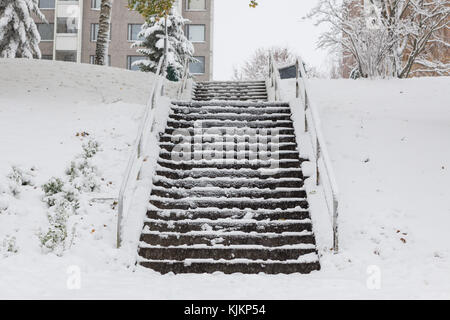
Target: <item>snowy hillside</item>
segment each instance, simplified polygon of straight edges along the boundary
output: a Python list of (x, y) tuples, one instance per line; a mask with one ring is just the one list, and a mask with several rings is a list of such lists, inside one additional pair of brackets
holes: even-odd
[[(129, 266), (122, 252), (115, 247), (116, 208), (113, 200), (89, 201), (93, 197), (116, 197), (118, 189), (153, 77), (149, 74), (95, 66), (56, 62), (0, 59), (0, 228), (0, 298), (53, 298), (218, 299), (223, 298), (246, 299), (379, 298), (450, 298), (450, 202), (450, 151), (447, 146), (450, 135), (450, 78), (412, 80), (358, 81), (313, 80), (312, 95), (318, 106), (342, 196), (340, 224), (341, 251), (340, 255), (324, 254), (321, 259), (322, 270), (308, 275), (166, 275), (162, 276), (148, 269)], [(69, 220), (75, 228), (66, 251), (61, 256), (41, 250), (39, 234), (48, 227), (47, 209), (41, 185), (53, 177), (65, 177), (65, 171), (91, 140), (99, 142), (100, 148), (89, 160), (99, 170), (98, 190), (80, 195), (80, 211)], [(12, 165), (24, 171), (25, 185), (13, 185), (19, 193), (12, 195), (11, 180)], [(379, 272), (381, 283), (380, 290), (373, 290), (366, 283)], [(79, 289), (71, 285), (71, 277), (79, 271), (80, 278)], [(284, 90), (287, 100), (292, 93), (292, 82), (286, 81)]]

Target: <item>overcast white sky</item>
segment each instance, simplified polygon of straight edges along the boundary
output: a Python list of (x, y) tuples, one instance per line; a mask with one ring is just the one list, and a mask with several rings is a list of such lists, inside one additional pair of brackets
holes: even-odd
[(317, 2), (317, 0), (259, 0), (259, 6), (254, 9), (248, 7), (249, 0), (215, 0), (214, 67), (214, 80), (226, 80), (231, 77), (234, 65), (238, 65), (250, 56), (259, 47), (266, 47), (275, 45), (282, 46), (287, 46), (302, 56), (305, 61), (320, 68), (323, 64), (326, 56), (326, 52), (316, 49), (316, 42), (320, 32), (324, 27), (315, 27), (312, 21), (302, 19)]

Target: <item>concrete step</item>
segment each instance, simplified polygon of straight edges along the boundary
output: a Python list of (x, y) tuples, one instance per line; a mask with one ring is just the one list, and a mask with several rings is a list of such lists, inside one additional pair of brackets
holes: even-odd
[(245, 127), (228, 127), (218, 126), (214, 127), (213, 126), (209, 127), (185, 128), (180, 128), (166, 127), (165, 134), (170, 135), (182, 135), (186, 136), (203, 135), (212, 135), (210, 134), (219, 135), (261, 135), (265, 136), (290, 135), (295, 135), (295, 131), (293, 127), (283, 128), (278, 127), (272, 128), (261, 128), (257, 127), (253, 128)]
[(211, 106), (200, 106), (193, 107), (177, 106), (173, 106), (172, 109), (175, 114), (237, 114), (241, 114), (245, 115), (247, 114), (254, 115), (263, 114), (261, 115), (280, 114), (284, 114), (291, 115), (291, 110), (287, 107), (268, 107), (264, 108), (244, 107), (241, 108), (237, 107)]
[(277, 144), (284, 144), (288, 143), (296, 145), (296, 140), (295, 136), (291, 135), (260, 135), (236, 134), (230, 135), (210, 134), (204, 133), (206, 134), (194, 135), (195, 136), (187, 135), (172, 135), (164, 134), (160, 136), (160, 146), (183, 143), (190, 143), (194, 144), (199, 143), (219, 143), (223, 141), (225, 143), (234, 143), (238, 144), (245, 143), (250, 143), (255, 141), (260, 143), (264, 142), (268, 144), (272, 143)]
[(159, 152), (160, 159), (171, 160), (177, 163), (189, 161), (216, 161), (216, 162), (224, 160), (232, 162), (234, 160), (247, 160), (254, 161), (258, 160), (263, 161), (278, 161), (290, 159), (295, 160), (299, 159), (299, 152), (287, 150), (273, 151), (269, 150), (265, 151), (256, 151), (250, 150), (236, 151), (232, 150), (228, 151), (205, 150), (199, 151), (195, 151), (190, 148), (185, 148), (181, 151), (175, 150), (170, 152), (163, 149)]
[(230, 246), (219, 246), (209, 247), (202, 245), (166, 247), (148, 245), (142, 241), (139, 247), (139, 255), (145, 259), (156, 260), (160, 260), (173, 259), (177, 261), (182, 261), (188, 259), (202, 259), (225, 260), (240, 259), (263, 260), (275, 260), (282, 261), (299, 259), (301, 256), (316, 252), (315, 246), (307, 244), (305, 245), (295, 245), (285, 248), (281, 247), (264, 248), (264, 247), (236, 245)]
[[(168, 152), (178, 152), (182, 151), (187, 152), (194, 152), (198, 150), (216, 150), (219, 152), (223, 150), (228, 151), (238, 152), (246, 150), (256, 152), (260, 151), (264, 153), (267, 151), (297, 151), (297, 144), (292, 142), (284, 143), (264, 143), (260, 142), (260, 143), (249, 141), (238, 141), (234, 141), (226, 142), (222, 141), (214, 142), (197, 142), (193, 143), (189, 142), (171, 143), (161, 143), (160, 148)], [(263, 139), (259, 140), (263, 142)]]
[(264, 109), (272, 107), (282, 107), (289, 108), (289, 104), (281, 102), (250, 102), (228, 101), (175, 101), (172, 103), (174, 106), (189, 107), (217, 107), (236, 108), (241, 109), (247, 107), (251, 109), (254, 108), (260, 108)]
[[(210, 168), (192, 168), (186, 171), (179, 170), (178, 168), (174, 169), (169, 168), (168, 163), (160, 163), (156, 171), (158, 176), (174, 179), (184, 179), (189, 178), (198, 179), (205, 178), (216, 179), (220, 178), (237, 179), (250, 179), (254, 178), (262, 180), (269, 179), (274, 179), (293, 178), (304, 179), (303, 174), (300, 167), (286, 168), (281, 168), (274, 170), (261, 170), (249, 168), (243, 168), (237, 169), (233, 168), (229, 169), (225, 169), (215, 168), (215, 170), (211, 170)], [(300, 166), (300, 162), (295, 164)]]
[(237, 121), (283, 121), (291, 121), (291, 115), (281, 114), (270, 114), (266, 115), (258, 114), (254, 115), (248, 114), (233, 114), (229, 113), (223, 114), (203, 114), (200, 113), (196, 114), (171, 114), (168, 119), (174, 120), (187, 121), (208, 120)]
[(175, 161), (160, 158), (157, 162), (159, 166), (167, 169), (176, 170), (189, 171), (195, 169), (221, 170), (225, 169), (228, 170), (232, 169), (235, 170), (248, 169), (265, 171), (271, 169), (275, 170), (291, 168), (301, 168), (301, 163), (306, 160), (300, 159), (284, 159), (271, 161), (255, 160), (250, 160), (246, 159), (238, 160), (219, 159), (213, 160), (199, 160)]
[(166, 220), (173, 220), (173, 221), (189, 219), (189, 220), (202, 219), (208, 219), (212, 220), (230, 218), (239, 220), (240, 219), (269, 220), (301, 220), (310, 218), (308, 210), (293, 209), (287, 210), (248, 210), (230, 209), (204, 208), (206, 209), (184, 210), (148, 210), (147, 214), (147, 218), (151, 219)]
[(304, 262), (298, 260), (286, 261), (254, 261), (243, 259), (242, 261), (237, 259), (228, 261), (222, 260), (217, 261), (209, 260), (188, 260), (184, 261), (164, 260), (155, 260), (139, 261), (140, 265), (154, 270), (162, 274), (172, 272), (176, 274), (189, 273), (207, 273), (222, 272), (226, 274), (240, 273), (247, 274), (256, 274), (260, 273), (271, 274), (287, 274), (298, 273), (307, 274), (313, 271), (320, 270), (320, 265), (318, 259)]
[(186, 233), (194, 231), (214, 231), (219, 233), (224, 232), (247, 232), (245, 233), (257, 232), (278, 233), (291, 232), (312, 231), (311, 223), (311, 219), (299, 220), (269, 221), (243, 220), (227, 219), (212, 220), (208, 219), (185, 220), (175, 221), (155, 220), (146, 218), (144, 221), (144, 230), (163, 232), (173, 232)]
[(308, 209), (308, 203), (306, 199), (288, 198), (270, 199), (270, 200), (254, 198), (204, 198), (178, 199), (172, 199), (152, 196), (150, 202), (154, 206), (159, 209), (180, 209), (187, 210), (191, 209), (216, 207), (222, 209), (232, 209), (236, 208), (242, 210), (247, 209), (251, 209), (255, 210), (260, 209), (268, 209), (272, 210), (277, 209), (286, 209), (299, 208)]
[(174, 121), (169, 119), (167, 123), (167, 127), (176, 129), (185, 128), (238, 128), (265, 129), (263, 128), (272, 129), (280, 129), (293, 128), (293, 124), (291, 120), (287, 120), (273, 121), (269, 120), (248, 122), (244, 121), (232, 120), (210, 120), (188, 121), (180, 120)]
[(152, 191), (152, 195), (160, 197), (163, 197), (175, 199), (186, 199), (194, 197), (198, 198), (205, 197), (211, 198), (216, 197), (224, 197), (229, 199), (236, 198), (254, 198), (260, 200), (268, 200), (280, 198), (306, 198), (306, 193), (304, 189), (300, 188), (286, 188), (286, 187), (275, 189), (243, 188), (238, 189), (236, 188), (204, 187), (196, 187), (187, 189), (183, 188), (169, 188), (158, 186), (153, 186)]

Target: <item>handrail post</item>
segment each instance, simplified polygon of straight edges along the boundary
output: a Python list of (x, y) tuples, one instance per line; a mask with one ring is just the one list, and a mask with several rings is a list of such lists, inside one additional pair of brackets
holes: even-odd
[(320, 182), (320, 176), (319, 165), (319, 161), (321, 154), (321, 148), (320, 143), (318, 138), (316, 136), (316, 186), (319, 186)]
[(304, 109), (304, 114), (305, 120), (304, 118), (305, 124), (305, 132), (308, 132), (309, 128), (308, 127), (308, 120), (307, 115), (308, 107), (308, 98), (306, 90), (306, 88), (305, 88)]
[(334, 254), (337, 254), (339, 252), (339, 248), (338, 229), (338, 225), (337, 221), (338, 217), (339, 203), (335, 195), (333, 195), (333, 206), (334, 210), (333, 215), (333, 248)]
[(296, 98), (298, 99), (300, 94), (299, 85), (299, 61), (297, 57), (296, 64)]

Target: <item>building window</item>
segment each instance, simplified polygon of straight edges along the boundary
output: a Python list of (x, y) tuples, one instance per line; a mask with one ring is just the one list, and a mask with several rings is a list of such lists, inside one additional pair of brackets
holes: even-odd
[(140, 40), (142, 39), (138, 37), (138, 35), (141, 30), (142, 24), (128, 24), (128, 41), (133, 41)]
[(55, 0), (39, 0), (38, 7), (41, 9), (54, 9), (55, 7)]
[[(95, 56), (94, 55), (90, 55), (90, 64), (94, 64), (95, 60)], [(108, 55), (107, 58), (107, 65), (110, 66), (111, 66), (111, 55)]]
[(127, 69), (135, 71), (139, 70), (141, 69), (137, 66), (133, 65), (133, 63), (140, 60), (144, 60), (147, 59), (146, 57), (142, 56), (127, 56)]
[(77, 60), (77, 51), (56, 51), (56, 60), (59, 61), (63, 61), (76, 62)]
[(194, 61), (189, 63), (189, 70), (191, 74), (204, 74), (205, 72), (205, 57), (201, 57), (197, 56), (193, 58), (197, 61)]
[(186, 28), (187, 38), (188, 36), (189, 41), (194, 42), (205, 42), (205, 33), (206, 29), (205, 25), (187, 25)]
[[(93, 42), (97, 41), (98, 34), (99, 28), (99, 24), (97, 23), (92, 23), (91, 25), (90, 38)], [(112, 25), (110, 23), (110, 27), (109, 40), (111, 40), (112, 29)]]
[(101, 6), (101, 0), (91, 0), (91, 9), (95, 9), (99, 10)]
[(206, 1), (204, 0), (186, 0), (186, 6), (187, 10), (191, 10), (195, 11), (206, 10)]
[(45, 23), (36, 23), (37, 28), (41, 38), (41, 41), (53, 41), (54, 39), (54, 24), (52, 23), (49, 24)]
[(78, 31), (78, 18), (71, 18), (67, 17), (61, 18), (57, 17), (57, 33), (77, 33)]
[(53, 60), (53, 55), (41, 55), (41, 59), (44, 60)]

